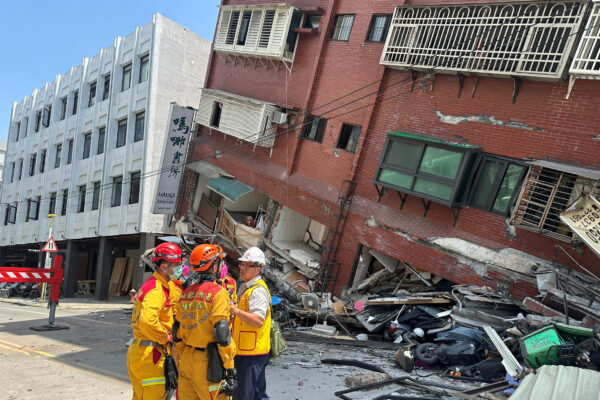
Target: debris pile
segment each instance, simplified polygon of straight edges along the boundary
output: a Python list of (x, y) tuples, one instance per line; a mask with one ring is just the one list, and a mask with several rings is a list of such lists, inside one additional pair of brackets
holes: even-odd
[[(505, 290), (468, 285), (457, 285), (399, 262), (394, 272), (384, 266), (350, 289), (343, 291), (341, 299), (326, 293), (312, 293), (310, 282), (303, 281), (304, 285), (300, 288), (276, 267), (268, 268), (264, 275), (272, 283), (273, 291), (283, 299), (273, 310), (274, 318), (279, 321), (287, 340), (313, 341), (385, 349), (396, 362), (399, 371), (386, 371), (370, 368), (371, 373), (347, 376), (344, 382), (349, 389), (335, 393), (338, 398), (349, 399), (351, 393), (394, 385), (394, 393), (375, 399), (417, 398), (498, 398), (512, 396), (519, 399), (540, 398), (529, 395), (536, 373), (541, 375), (536, 379), (542, 382), (551, 371), (571, 379), (579, 377), (600, 379), (600, 278), (561, 269), (535, 271), (539, 292), (538, 296), (517, 300), (510, 297)], [(418, 376), (418, 370), (428, 369), (438, 380), (425, 380)], [(585, 373), (573, 373), (572, 369), (590, 371)], [(520, 383), (524, 384), (524, 389), (517, 389)]]

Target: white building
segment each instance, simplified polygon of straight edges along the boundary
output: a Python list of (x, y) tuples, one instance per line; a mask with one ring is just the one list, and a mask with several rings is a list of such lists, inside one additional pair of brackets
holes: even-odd
[(3, 181), (5, 164), (6, 157), (7, 141), (0, 140), (0, 190)]
[[(66, 249), (65, 278), (65, 293), (72, 296), (77, 280), (96, 280), (96, 298), (106, 298), (114, 258), (120, 256), (139, 257), (139, 250), (154, 246), (155, 234), (170, 232), (168, 216), (152, 214), (153, 201), (156, 194), (157, 174), (151, 174), (159, 169), (171, 101), (186, 106), (197, 106), (210, 52), (210, 42), (159, 14), (155, 14), (152, 21), (124, 37), (117, 37), (113, 44), (56, 78), (20, 101), (13, 104), (9, 131), (5, 184), (2, 190), (3, 233), (0, 237), (1, 257), (16, 264), (28, 263), (24, 255), (20, 263), (17, 253), (31, 253), (49, 238), (49, 214), (56, 214), (52, 233), (61, 251)], [(143, 273), (135, 268), (132, 285), (138, 285)]]

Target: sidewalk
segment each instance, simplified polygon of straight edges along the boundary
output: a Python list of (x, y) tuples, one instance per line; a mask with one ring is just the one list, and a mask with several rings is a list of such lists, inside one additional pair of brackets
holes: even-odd
[[(112, 298), (106, 301), (101, 301), (96, 299), (92, 296), (75, 295), (73, 298), (62, 298), (59, 300), (58, 309), (84, 309), (97, 310), (120, 309), (132, 308), (132, 305), (129, 301), (129, 296), (125, 296)], [(42, 308), (46, 308), (48, 303), (47, 300), (43, 301), (39, 301), (39, 299), (27, 299), (19, 297), (11, 297), (9, 298), (0, 298), (0, 302), (25, 305), (32, 306), (36, 306)]]

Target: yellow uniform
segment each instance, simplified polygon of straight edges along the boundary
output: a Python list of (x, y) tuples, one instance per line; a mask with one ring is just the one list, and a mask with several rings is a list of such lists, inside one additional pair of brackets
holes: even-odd
[(136, 295), (132, 315), (133, 341), (129, 347), (127, 355), (127, 364), (129, 376), (133, 387), (133, 400), (145, 400), (162, 399), (166, 398), (164, 370), (164, 344), (167, 342), (173, 321), (173, 317), (170, 298), (171, 284), (159, 274), (155, 272), (142, 286)]
[[(236, 344), (238, 356), (251, 356), (268, 354), (270, 349), (271, 308), (269, 305), (266, 315), (264, 323), (262, 327), (254, 327), (243, 322), (239, 317), (235, 317), (233, 322), (232, 337)], [(264, 288), (270, 296), (268, 288), (265, 282), (260, 278), (240, 296), (238, 308), (246, 312), (250, 312), (249, 305), (249, 300), (252, 293), (256, 288), (260, 286)]]
[(220, 286), (227, 290), (232, 301), (236, 304), (238, 303), (237, 290), (237, 284), (234, 278), (228, 275), (226, 275), (219, 283)]
[[(222, 393), (217, 395), (219, 383), (208, 382), (207, 377), (208, 357), (205, 350), (208, 344), (216, 342), (214, 334), (214, 325), (222, 320), (229, 321), (229, 299), (228, 292), (213, 281), (204, 281), (199, 283), (194, 283), (183, 291), (176, 306), (178, 318), (180, 325), (178, 335), (185, 345), (179, 357), (179, 365), (178, 398), (189, 400), (227, 398)], [(225, 369), (234, 368), (235, 345), (232, 340), (228, 346), (217, 345)]]

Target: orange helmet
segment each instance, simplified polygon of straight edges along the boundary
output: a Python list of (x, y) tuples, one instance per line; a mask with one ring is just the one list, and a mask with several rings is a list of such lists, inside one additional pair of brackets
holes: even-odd
[(225, 254), (220, 246), (211, 244), (202, 244), (195, 247), (191, 253), (189, 259), (189, 263), (192, 270), (203, 272), (201, 271), (206, 271), (210, 268), (214, 261), (218, 262), (224, 259)]

